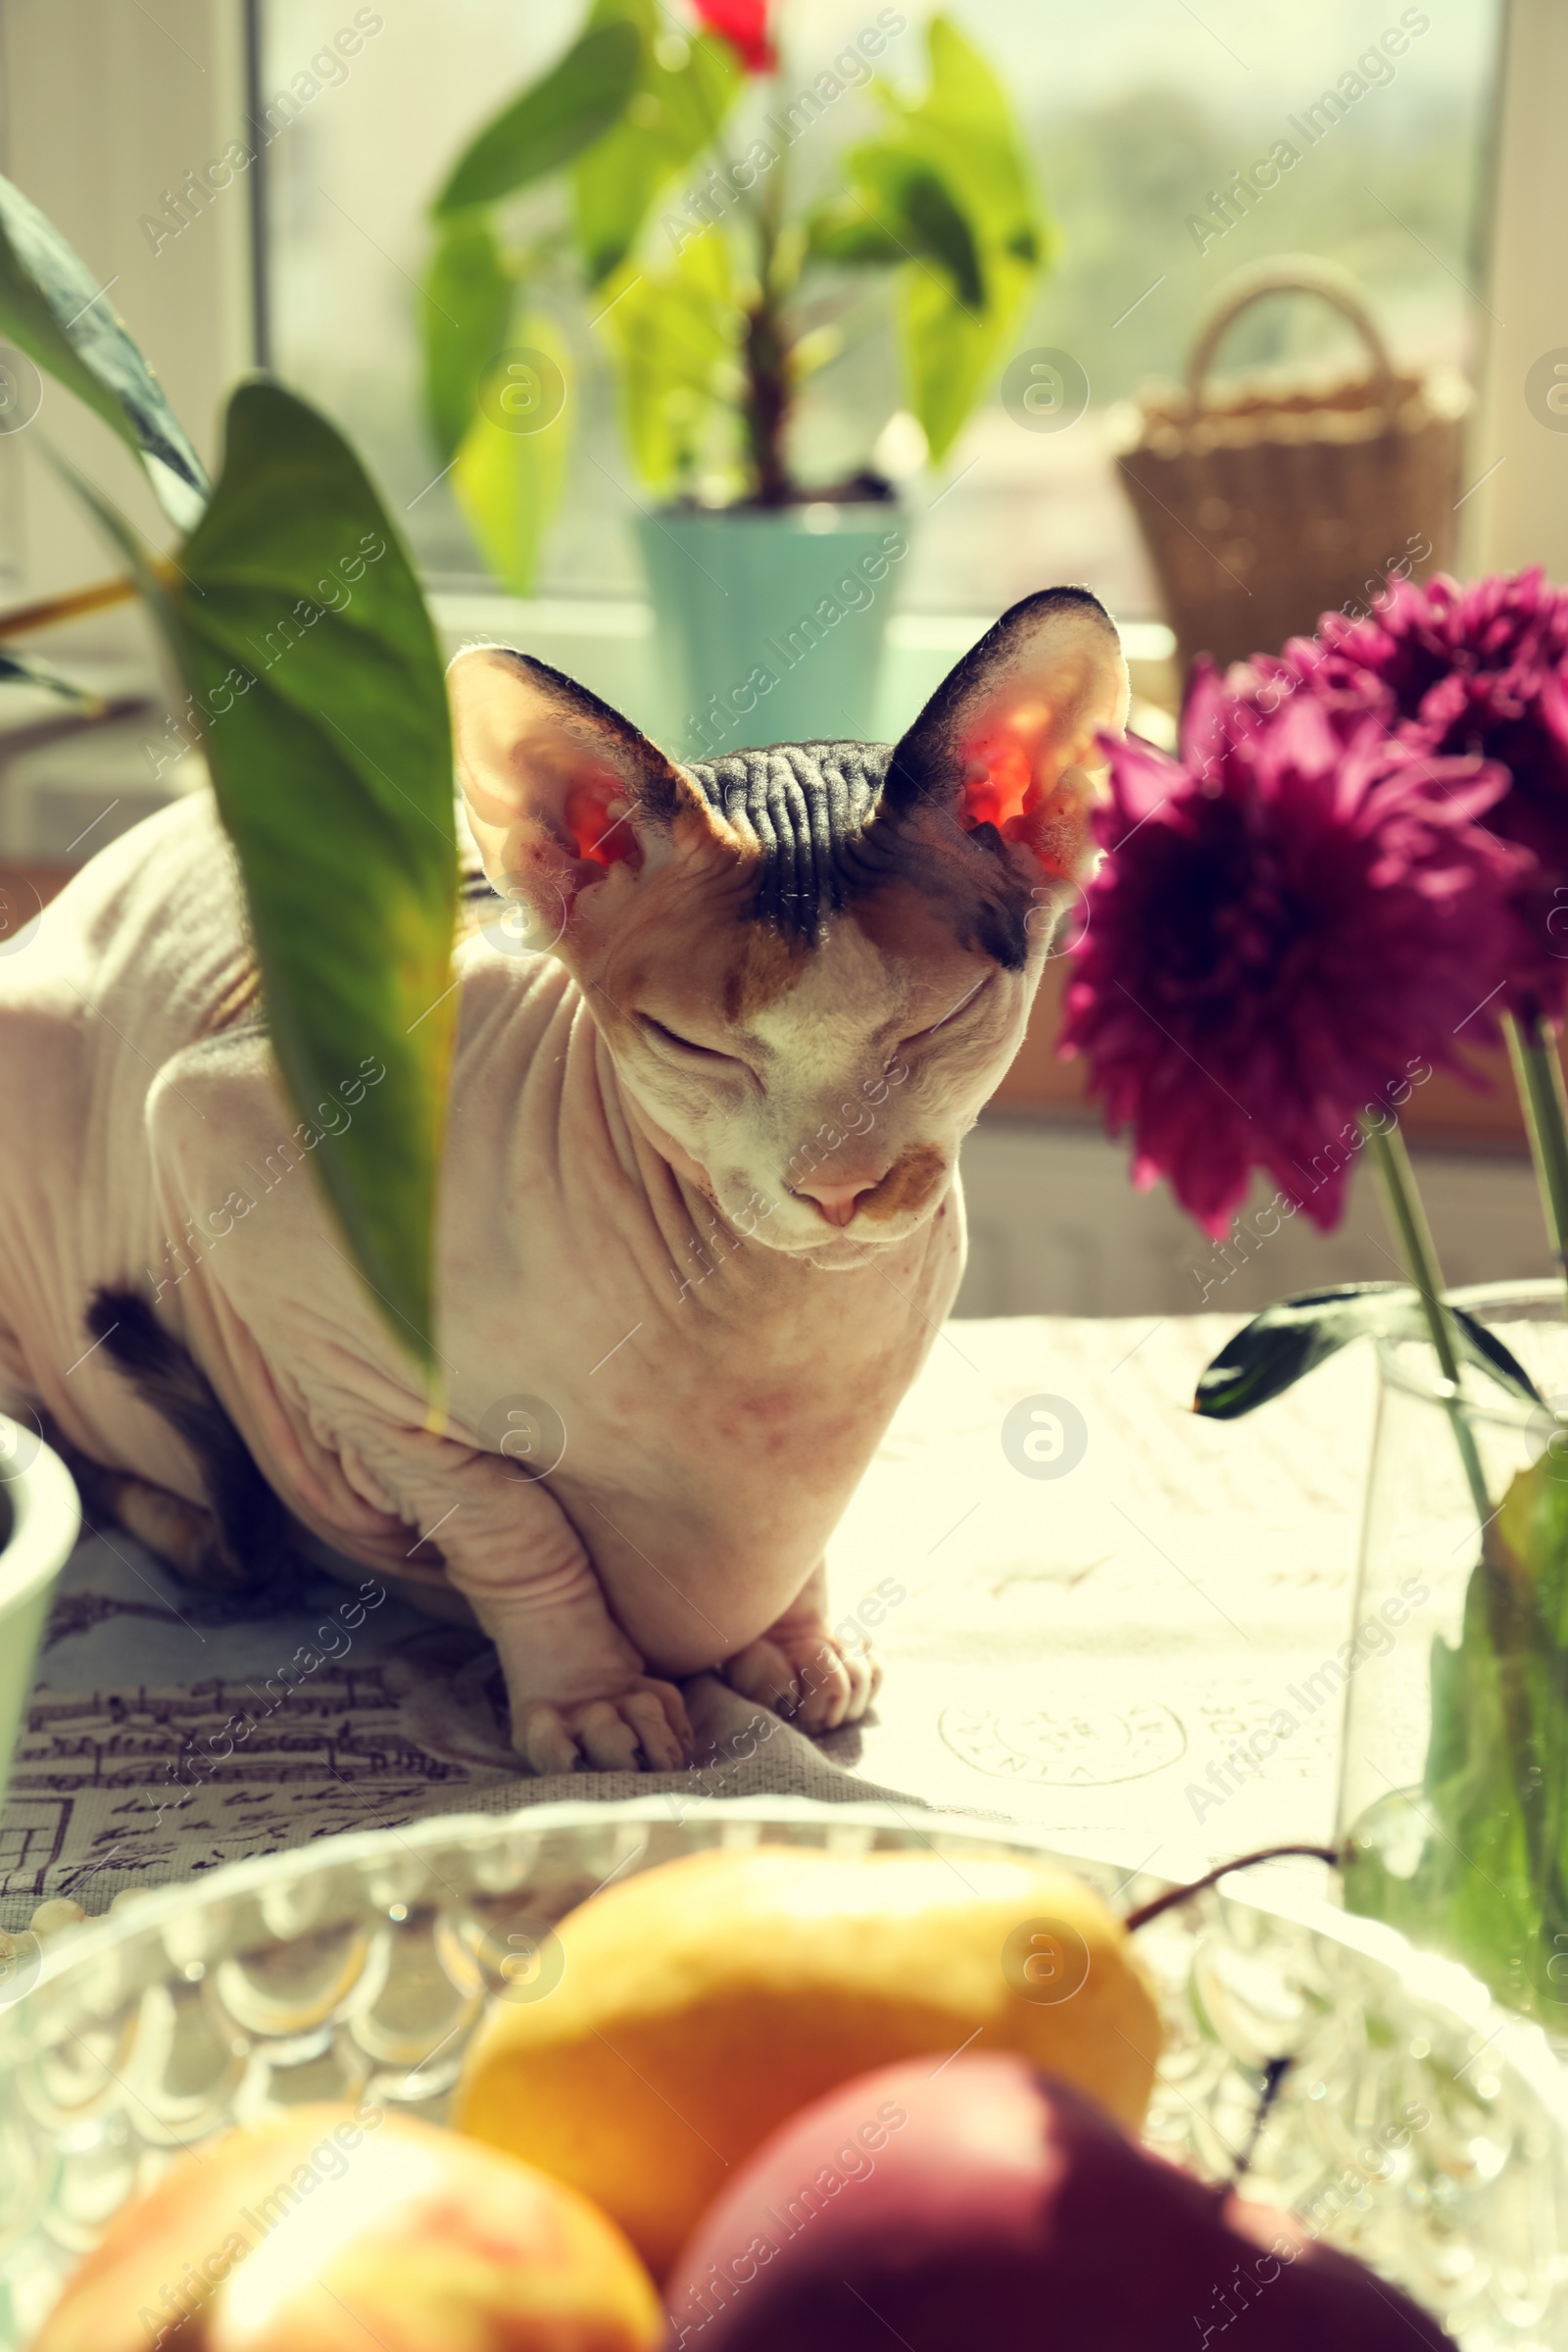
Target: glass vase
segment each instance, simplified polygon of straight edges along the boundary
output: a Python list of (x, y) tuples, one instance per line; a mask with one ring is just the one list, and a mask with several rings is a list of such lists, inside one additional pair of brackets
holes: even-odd
[(1345, 1700), (1339, 1819), (1348, 1907), (1395, 1925), (1420, 1946), (1461, 1961), (1508, 2004), (1568, 2038), (1568, 1316), (1560, 1281), (1486, 1285), (1450, 1294), (1525, 1368), (1543, 1400), (1533, 1404), (1485, 1373), (1466, 1368), (1457, 1391), (1441, 1377), (1430, 1342), (1380, 1342), (1378, 1397), (1351, 1640), (1319, 1673)]

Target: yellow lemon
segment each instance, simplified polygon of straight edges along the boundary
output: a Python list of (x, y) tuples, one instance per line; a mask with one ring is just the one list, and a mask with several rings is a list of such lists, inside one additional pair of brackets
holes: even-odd
[(463, 2130), (586, 2192), (618, 2223), (660, 2278), (726, 2179), (778, 2125), (820, 2094), (873, 2068), (928, 2053), (935, 2067), (960, 2049), (1012, 2050), (1082, 2088), (1134, 2132), (1144, 2119), (1160, 2038), (1155, 1998), (1121, 1923), (1088, 1886), (1065, 1870), (1025, 1859), (948, 1859), (933, 1852), (850, 1855), (769, 1846), (703, 1852), (634, 1876), (595, 1895), (561, 1923), (561, 1976), (543, 1998), (494, 2008), (469, 2049), (452, 2120)]

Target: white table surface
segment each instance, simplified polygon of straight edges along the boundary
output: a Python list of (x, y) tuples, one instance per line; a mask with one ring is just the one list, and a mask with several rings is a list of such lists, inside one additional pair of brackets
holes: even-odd
[[(1231, 1316), (1092, 1320), (1026, 1317), (948, 1325), (839, 1530), (829, 1554), (836, 1619), (884, 1588), (903, 1592), (876, 1630), (887, 1675), (872, 1720), (813, 1745), (786, 1729), (746, 1732), (754, 1711), (705, 1677), (692, 1695), (712, 1750), (707, 1773), (640, 1781), (643, 1788), (743, 1793), (769, 1788), (844, 1799), (890, 1790), (925, 1804), (1006, 1816), (1037, 1828), (1054, 1845), (1180, 1878), (1263, 1841), (1326, 1838), (1333, 1829), (1340, 1706), (1331, 1699), (1309, 1715), (1285, 1697), (1349, 1639), (1359, 1505), (1376, 1378), (1369, 1348), (1354, 1348), (1246, 1422), (1208, 1425), (1188, 1410), (1197, 1374), (1237, 1321)], [(631, 1793), (629, 1775), (519, 1779), (505, 1741), (495, 1656), (475, 1634), (435, 1626), (393, 1598), (366, 1620), (347, 1652), (313, 1669), (267, 1714), (267, 1679), (297, 1656), (345, 1589), (313, 1576), (280, 1606), (223, 1603), (180, 1586), (115, 1528), (83, 1543), (64, 1576), (0, 1834), (0, 1922), (16, 1926), (44, 1895), (65, 1891), (97, 1911), (116, 1893), (348, 1828), (578, 1793)], [(1002, 1441), (1006, 1411), (1031, 1396), (1061, 1397), (1082, 1416), (1083, 1457), (1065, 1473), (1041, 1478), (1015, 1468)], [(1288, 1702), (1301, 1726), (1262, 1766), (1209, 1772)], [(223, 1725), (248, 1713), (256, 1726), (236, 1743)]]

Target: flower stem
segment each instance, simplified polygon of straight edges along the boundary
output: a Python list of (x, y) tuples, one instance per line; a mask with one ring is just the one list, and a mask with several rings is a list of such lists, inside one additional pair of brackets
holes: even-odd
[(1502, 1019), (1513, 1072), (1527, 1129), (1550, 1243), (1559, 1269), (1568, 1277), (1568, 1102), (1554, 1037), (1540, 1015), (1523, 1023), (1510, 1012)]
[(1428, 1329), (1444, 1382), (1454, 1392), (1446, 1401), (1471, 1498), (1483, 1527), (1491, 1517), (1491, 1505), (1474, 1438), (1458, 1397), (1459, 1372), (1450, 1319), (1443, 1298), (1444, 1281), (1431, 1231), (1402, 1136), (1396, 1128), (1384, 1129), (1367, 1122), (1364, 1126), (1407, 1270), (1420, 1298)]

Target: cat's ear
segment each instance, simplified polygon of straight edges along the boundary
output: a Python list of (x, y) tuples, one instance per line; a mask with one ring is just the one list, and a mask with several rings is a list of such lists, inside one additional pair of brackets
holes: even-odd
[(458, 779), (488, 879), (505, 896), (529, 902), (554, 939), (571, 918), (583, 895), (614, 875), (630, 879), (676, 845), (694, 829), (701, 838), (713, 832), (701, 797), (668, 759), (627, 720), (586, 689), (531, 657), (493, 645), (461, 651), (447, 671)]
[(955, 820), (964, 832), (992, 826), (1004, 842), (1025, 846), (1053, 874), (1075, 875), (1088, 854), (1092, 771), (1104, 765), (1097, 739), (1124, 728), (1129, 701), (1128, 672), (1114, 625), (1099, 601), (1084, 588), (1061, 587), (1038, 593), (1009, 609), (952, 671), (893, 753), (882, 796), (884, 808), (905, 818), (925, 807)]

